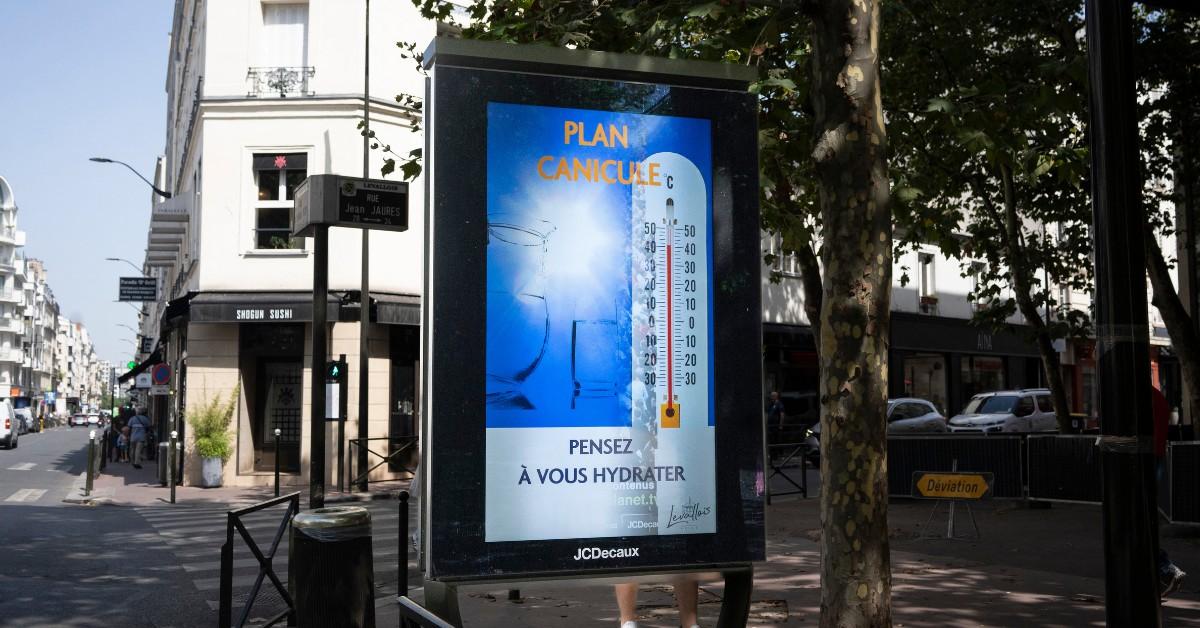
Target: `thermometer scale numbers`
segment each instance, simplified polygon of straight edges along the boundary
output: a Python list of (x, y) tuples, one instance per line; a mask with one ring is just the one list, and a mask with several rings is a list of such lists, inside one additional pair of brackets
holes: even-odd
[(696, 314), (698, 307), (698, 247), (696, 225), (680, 221), (676, 216), (674, 200), (668, 197), (664, 209), (665, 217), (656, 222), (646, 221), (643, 226), (644, 247), (649, 278), (643, 286), (650, 333), (645, 337), (643, 359), (645, 384), (654, 390), (658, 402), (659, 425), (663, 428), (679, 428), (682, 420), (681, 389), (696, 386), (700, 361), (696, 350), (698, 346), (698, 324)]

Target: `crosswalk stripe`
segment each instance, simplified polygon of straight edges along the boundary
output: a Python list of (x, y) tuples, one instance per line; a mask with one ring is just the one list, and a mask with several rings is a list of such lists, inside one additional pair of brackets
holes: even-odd
[[(251, 504), (207, 504), (194, 508), (183, 504), (172, 507), (151, 506), (134, 509), (149, 524), (146, 531), (155, 535), (153, 542), (162, 545), (175, 556), (179, 567), (190, 579), (210, 607), (215, 610), (218, 606), (217, 597), (220, 586), (220, 548), (226, 539), (227, 511)], [(377, 576), (395, 571), (395, 558), (403, 548), (398, 537), (399, 515), (396, 502), (381, 501), (359, 504), (369, 509), (372, 515), (373, 551)], [(235, 533), (234, 558), (232, 568), (232, 579), (235, 596), (244, 595), (259, 573), (259, 564), (245, 544), (240, 535)], [(280, 507), (253, 513), (242, 518), (242, 522), (266, 554), (285, 510)], [(277, 575), (286, 583), (289, 536), (285, 531), (273, 560)]]
[(37, 463), (25, 462), (8, 467), (8, 470), (19, 471), (24, 471), (31, 470)]
[(42, 497), (47, 491), (46, 489), (30, 489), (21, 489), (9, 496), (5, 501), (8, 502), (31, 502), (36, 501)]

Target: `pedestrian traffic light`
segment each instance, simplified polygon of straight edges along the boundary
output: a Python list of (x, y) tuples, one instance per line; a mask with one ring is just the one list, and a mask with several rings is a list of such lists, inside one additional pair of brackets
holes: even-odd
[(346, 363), (342, 361), (330, 361), (327, 363), (326, 374), (326, 379), (329, 381), (335, 381), (340, 382), (344, 380), (346, 368)]

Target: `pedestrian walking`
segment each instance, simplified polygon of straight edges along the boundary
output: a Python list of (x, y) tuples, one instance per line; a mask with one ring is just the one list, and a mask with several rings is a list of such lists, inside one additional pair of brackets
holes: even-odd
[(120, 462), (129, 462), (129, 446), (130, 428), (127, 426), (122, 428), (119, 434), (117, 444), (117, 451), (118, 449), (117, 460)]
[(152, 425), (150, 420), (145, 413), (145, 408), (139, 407), (136, 414), (129, 421), (128, 426), (130, 430), (130, 448), (131, 446), (130, 458), (133, 468), (138, 469), (142, 468), (141, 462), (143, 461), (148, 433)]
[(783, 428), (783, 423), (785, 412), (785, 408), (778, 391), (772, 391), (770, 394), (770, 400), (766, 410), (768, 430), (773, 431), (777, 441), (781, 435)]
[[(685, 628), (699, 628), (698, 621), (698, 584), (695, 579), (687, 576), (681, 576), (674, 581), (675, 600), (679, 610), (679, 625)], [(634, 583), (615, 584), (615, 592), (620, 613), (620, 628), (638, 628), (636, 611), (638, 590), (638, 585)]]

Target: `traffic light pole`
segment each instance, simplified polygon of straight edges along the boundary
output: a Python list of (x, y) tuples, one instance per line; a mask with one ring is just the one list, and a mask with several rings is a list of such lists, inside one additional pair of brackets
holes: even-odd
[(1157, 571), (1157, 519), (1150, 386), (1150, 372), (1143, 230), (1147, 228), (1141, 201), (1136, 128), (1137, 115), (1132, 47), (1132, 4), (1130, 0), (1088, 0), (1085, 5), (1090, 86), (1091, 191), (1094, 216), (1096, 337), (1101, 427), (1100, 456), (1102, 474), (1107, 624), (1113, 626), (1161, 626)]
[(329, 224), (316, 224), (314, 228), (313, 308), (312, 318), (310, 375), (311, 381), (309, 478), (310, 482), (310, 508), (320, 508), (324, 507), (325, 487), (325, 465), (326, 443), (325, 414), (326, 399), (324, 374), (327, 358), (327, 307), (328, 285), (328, 242)]
[[(345, 383), (347, 376), (343, 371), (337, 381), (339, 390), (338, 403), (339, 401), (337, 429), (338, 436), (337, 463), (338, 491), (342, 493), (345, 489), (345, 439), (346, 407), (347, 403), (345, 391)], [(346, 361), (346, 354), (340, 354), (338, 360), (339, 365), (344, 365)]]

